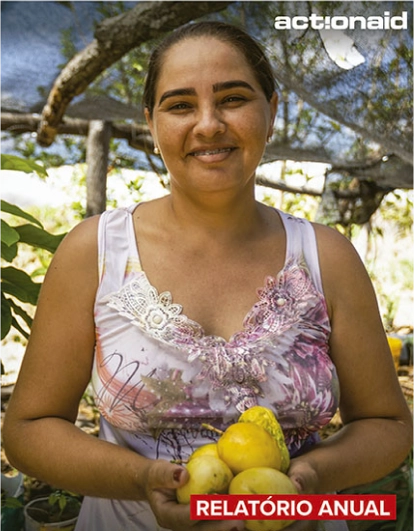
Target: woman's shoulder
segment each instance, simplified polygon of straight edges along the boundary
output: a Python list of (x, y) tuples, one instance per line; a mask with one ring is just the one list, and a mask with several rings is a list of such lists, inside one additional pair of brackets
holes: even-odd
[(324, 286), (325, 293), (331, 300), (343, 297), (345, 293), (359, 295), (367, 290), (371, 284), (368, 273), (362, 259), (350, 240), (336, 229), (317, 223), (313, 223), (316, 236), (322, 281)]
[(96, 243), (99, 224), (102, 215), (100, 214), (85, 219), (76, 224), (66, 235), (58, 249), (67, 248), (75, 245), (78, 249), (85, 246), (87, 248), (93, 247)]
[(86, 274), (91, 275), (95, 268), (90, 266), (98, 263), (98, 230), (100, 215), (96, 215), (86, 219), (75, 225), (65, 236), (56, 250), (49, 268), (48, 275), (50, 277), (53, 271), (57, 274), (74, 276), (77, 275), (82, 276)]
[(317, 241), (319, 253), (327, 260), (340, 262), (345, 259), (354, 260), (360, 260), (358, 253), (350, 240), (345, 235), (341, 234), (338, 230), (323, 224), (312, 222), (312, 225), (314, 229)]

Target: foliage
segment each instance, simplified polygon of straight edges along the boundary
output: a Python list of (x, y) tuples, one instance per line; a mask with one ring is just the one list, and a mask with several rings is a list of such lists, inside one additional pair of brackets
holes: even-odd
[(61, 519), (64, 512), (66, 508), (72, 507), (76, 510), (80, 508), (81, 503), (79, 498), (76, 494), (63, 490), (55, 490), (49, 495), (48, 500), (51, 509), (56, 508), (60, 509), (56, 518)]
[(18, 498), (11, 496), (6, 496), (2, 489), (1, 500), (1, 508), (18, 509), (23, 508), (23, 502)]
[(14, 155), (7, 155), (1, 154), (1, 170), (9, 170), (22, 171), (27, 173), (31, 173), (36, 172), (39, 176), (44, 177), (48, 175), (44, 167), (31, 160), (26, 160)]
[[(34, 281), (29, 274), (12, 264), (17, 255), (21, 244), (26, 244), (34, 248), (41, 248), (52, 254), (66, 234), (54, 235), (45, 230), (40, 222), (30, 214), (21, 209), (17, 206), (1, 200), (1, 212), (6, 215), (7, 219), (1, 219), (1, 252), (2, 264), (1, 271), (2, 275), (1, 284), (1, 339), (5, 338), (12, 327), (19, 331), (24, 337), (28, 338), (32, 319), (25, 306), (28, 304), (32, 306), (36, 306), (41, 284)], [(34, 171), (43, 177), (47, 174), (43, 167), (30, 160), (24, 160), (13, 155), (1, 155), (1, 168), (5, 169), (33, 173)], [(29, 223), (15, 225), (12, 220), (17, 218), (21, 223), (22, 219)]]
[(384, 494), (396, 496), (396, 501), (397, 517), (396, 521), (380, 521), (372, 525), (368, 531), (413, 531), (413, 479), (412, 475), (413, 465), (413, 454), (411, 450), (409, 455), (401, 466), (387, 476), (375, 482), (351, 489), (344, 492), (361, 495), (375, 495)]
[[(53, 524), (67, 521), (77, 517), (81, 506), (81, 497), (68, 491), (58, 489), (52, 491), (50, 495), (46, 498), (42, 497), (34, 498), (26, 506), (26, 511), (28, 516), (40, 524), (45, 524), (49, 528), (48, 524)], [(45, 528), (41, 525), (41, 529)]]

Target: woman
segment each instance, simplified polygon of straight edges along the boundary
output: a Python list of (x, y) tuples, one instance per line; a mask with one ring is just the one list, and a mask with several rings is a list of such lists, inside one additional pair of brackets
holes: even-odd
[[(214, 22), (187, 26), (169, 35), (151, 57), (144, 96), (147, 120), (156, 146), (171, 176), (171, 195), (84, 221), (67, 236), (55, 255), (43, 287), (28, 348), (4, 425), (4, 440), (10, 461), (23, 472), (85, 496), (77, 531), (135, 529), (153, 531), (157, 529), (215, 531), (243, 529), (243, 522), (189, 521), (189, 508), (175, 503), (175, 489), (188, 481), (188, 471), (170, 461), (187, 458), (193, 450), (217, 437), (201, 426), (204, 421), (224, 429), (249, 407), (257, 403), (273, 409), (283, 427), (292, 458), (288, 474), (301, 493), (325, 493), (372, 481), (390, 472), (402, 462), (411, 447), (410, 415), (400, 390), (369, 278), (351, 244), (334, 230), (300, 220), (255, 201), (254, 175), (273, 127), (278, 101), (270, 65), (255, 42), (238, 28)], [(91, 378), (101, 418), (100, 440), (83, 433), (74, 426), (80, 399)], [(331, 419), (339, 404), (345, 426), (337, 435), (319, 443), (315, 433)], [(317, 530), (315, 522), (295, 522), (291, 530)], [(340, 522), (330, 529), (343, 529)]]

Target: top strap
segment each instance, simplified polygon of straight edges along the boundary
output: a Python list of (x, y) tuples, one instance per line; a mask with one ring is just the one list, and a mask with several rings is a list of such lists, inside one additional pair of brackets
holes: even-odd
[(132, 215), (133, 208), (129, 207), (106, 211), (100, 215), (98, 230), (98, 249), (99, 291), (101, 295), (105, 294), (119, 288), (122, 284), (125, 277), (133, 269), (139, 270), (139, 263), (137, 247)]
[(293, 261), (298, 263), (305, 261), (310, 273), (313, 283), (321, 294), (323, 291), (317, 245), (317, 241), (313, 225), (307, 220), (303, 218), (293, 216), (284, 212), (278, 211), (284, 225), (286, 233), (286, 262)]

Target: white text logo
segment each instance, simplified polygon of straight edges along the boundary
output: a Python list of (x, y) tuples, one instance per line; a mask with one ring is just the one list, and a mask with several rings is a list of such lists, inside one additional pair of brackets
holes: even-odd
[(331, 29), (335, 30), (356, 29), (379, 30), (400, 30), (407, 29), (408, 21), (407, 11), (403, 11), (401, 15), (391, 16), (389, 11), (385, 11), (383, 16), (328, 16), (318, 15), (313, 13), (309, 16), (275, 16), (274, 28), (278, 30), (305, 30), (309, 28), (317, 30), (327, 30)]

